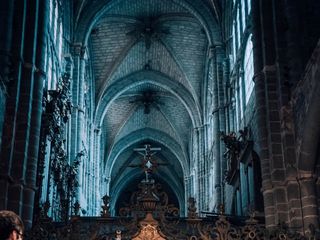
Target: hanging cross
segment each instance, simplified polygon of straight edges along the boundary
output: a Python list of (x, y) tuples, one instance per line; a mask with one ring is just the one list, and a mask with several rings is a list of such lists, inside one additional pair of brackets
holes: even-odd
[(146, 172), (152, 172), (152, 170), (156, 168), (157, 164), (157, 162), (151, 157), (157, 153), (156, 151), (160, 151), (162, 149), (160, 148), (151, 148), (151, 145), (149, 144), (145, 144), (145, 148), (135, 148), (134, 151), (136, 151), (141, 155), (143, 156), (143, 161), (142, 166)]
[(157, 166), (158, 165), (156, 161), (152, 156), (156, 154), (157, 152), (155, 151), (159, 151), (162, 149), (160, 148), (152, 148), (150, 144), (145, 144), (145, 147), (143, 148), (135, 148), (134, 151), (136, 151), (138, 153), (143, 156), (143, 160), (141, 166), (143, 169), (146, 175), (146, 179), (147, 183), (149, 181), (148, 176), (149, 173), (153, 172), (154, 168), (155, 170)]

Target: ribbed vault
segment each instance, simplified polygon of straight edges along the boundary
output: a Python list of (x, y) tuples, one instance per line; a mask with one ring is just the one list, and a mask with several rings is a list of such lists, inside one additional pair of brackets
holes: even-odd
[(186, 0), (103, 0), (99, 1), (77, 1), (75, 41), (89, 48), (95, 85), (95, 111), (94, 120), (96, 128), (101, 130), (98, 141), (100, 146), (98, 155), (103, 171), (101, 175), (106, 176), (109, 194), (111, 195), (113, 207), (120, 206), (118, 200), (135, 183), (139, 182), (143, 172), (140, 167), (142, 156), (133, 150), (148, 144), (162, 149), (152, 157), (160, 164), (152, 176), (164, 184), (166, 189), (173, 194), (180, 207), (184, 212), (186, 201), (186, 188), (186, 180), (191, 174), (191, 167), (195, 165), (201, 150), (196, 130), (203, 125), (203, 108), (205, 96), (204, 88), (207, 77), (208, 50), (211, 45), (220, 44), (219, 16), (214, 16), (215, 9), (213, 2)]

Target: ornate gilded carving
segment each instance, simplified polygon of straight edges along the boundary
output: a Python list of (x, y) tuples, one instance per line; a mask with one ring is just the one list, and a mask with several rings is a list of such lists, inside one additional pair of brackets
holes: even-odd
[(139, 223), (140, 227), (140, 230), (137, 235), (132, 238), (132, 240), (165, 240), (165, 239), (161, 233), (161, 232), (158, 227), (158, 221), (155, 220), (150, 212), (149, 211), (146, 215), (145, 219), (144, 219)]
[(231, 226), (230, 222), (227, 220), (225, 215), (219, 215), (219, 218), (217, 222), (216, 220), (215, 226), (213, 230), (215, 237), (216, 235), (216, 240), (232, 240), (241, 239), (240, 229), (236, 229), (235, 227)]

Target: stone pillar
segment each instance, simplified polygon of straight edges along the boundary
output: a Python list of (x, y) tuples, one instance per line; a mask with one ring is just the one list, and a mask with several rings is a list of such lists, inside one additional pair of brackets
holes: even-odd
[(32, 107), (30, 131), (29, 142), (28, 156), (26, 174), (26, 186), (24, 190), (23, 201), (23, 219), (30, 227), (32, 223), (33, 211), (35, 197), (37, 174), (38, 159), (40, 139), (40, 134), (42, 110), (43, 88), (43, 84), (46, 77), (45, 70), (46, 68), (45, 63), (46, 59), (47, 41), (47, 28), (49, 12), (48, 5), (48, 1), (39, 1), (39, 12), (37, 40), (36, 54), (34, 74), (34, 79), (33, 94)]
[[(188, 198), (192, 196), (191, 191), (190, 177), (191, 179), (190, 175), (185, 175), (184, 178), (185, 194), (184, 198), (185, 200), (185, 204), (184, 208), (187, 209), (188, 207), (188, 201), (186, 200), (190, 199)], [(185, 212), (185, 216), (187, 215)]]
[(253, 38), (254, 66), (255, 74), (254, 78), (255, 82), (256, 106), (256, 117), (258, 129), (258, 137), (259, 155), (261, 160), (262, 178), (262, 187), (266, 219), (266, 226), (269, 228), (275, 227), (280, 222), (289, 222), (288, 196), (286, 183), (285, 162), (283, 151), (283, 144), (280, 114), (281, 104), (281, 95), (279, 67), (279, 50), (277, 47), (276, 23), (274, 14), (276, 14), (274, 3), (266, 0), (252, 1), (253, 33)]
[(285, 0), (286, 15), (286, 19), (288, 28), (287, 35), (287, 44), (288, 57), (287, 59), (290, 70), (289, 72), (290, 78), (290, 82), (295, 85), (300, 79), (301, 74), (303, 69), (302, 68), (302, 56), (301, 52), (302, 48), (301, 43), (301, 39), (300, 39), (302, 35), (300, 31), (302, 28), (302, 18), (301, 7), (299, 1), (295, 1)]
[(312, 177), (314, 176), (308, 176), (310, 177), (305, 177), (298, 180), (300, 186), (301, 196), (302, 214), (303, 212), (302, 218), (303, 216), (303, 228), (304, 232), (306, 232), (311, 224), (317, 229), (319, 229), (318, 211), (317, 206), (317, 200), (316, 191), (315, 186), (316, 188), (315, 182), (316, 180)]
[(203, 199), (201, 198), (202, 194), (200, 188), (200, 178), (199, 174), (200, 174), (199, 170), (200, 166), (199, 155), (199, 137), (198, 130), (196, 127), (194, 130), (193, 128), (192, 147), (193, 152), (192, 156), (193, 160), (192, 158), (193, 165), (192, 167), (194, 171), (193, 182), (194, 187), (193, 192), (194, 196), (197, 201), (197, 208), (200, 209), (201, 209), (202, 205), (202, 201)]
[(222, 204), (221, 193), (221, 185), (220, 183), (221, 179), (221, 175), (220, 152), (220, 135), (219, 106), (219, 91), (218, 70), (217, 65), (216, 48), (212, 46), (211, 51), (213, 70), (213, 90), (212, 88), (213, 96), (213, 113), (212, 111), (213, 119), (213, 138), (214, 146), (213, 144), (214, 158), (213, 156), (214, 162), (214, 167), (215, 171), (214, 173), (215, 179), (214, 177), (215, 199), (215, 204), (213, 205), (218, 206), (221, 202)]
[(95, 174), (95, 189), (94, 187), (95, 193), (95, 199), (96, 209), (96, 213), (97, 215), (100, 211), (100, 208), (102, 203), (101, 198), (107, 193), (99, 191), (101, 188), (100, 183), (101, 181), (100, 180), (103, 175), (100, 168), (100, 163), (102, 160), (100, 156), (100, 148), (101, 134), (101, 130), (100, 128), (96, 128), (94, 131), (94, 148), (92, 149), (95, 149), (92, 160), (94, 162), (95, 168), (94, 172)]
[[(196, 157), (197, 167), (197, 186), (198, 186), (196, 191), (198, 192), (199, 206), (199, 210), (204, 208), (204, 203), (205, 199), (203, 189), (203, 161), (200, 156), (200, 133), (201, 129), (200, 127), (196, 129), (195, 130), (196, 140), (194, 144), (194, 149)], [(196, 145), (196, 149), (195, 147)]]
[[(86, 47), (83, 47), (80, 43), (74, 46), (73, 62), (74, 62), (73, 76), (72, 89), (72, 100), (73, 108), (71, 118), (71, 137), (70, 141), (71, 149), (70, 148), (71, 156), (71, 160), (75, 159), (78, 153), (85, 149), (82, 143), (85, 136), (84, 129), (84, 83), (85, 63), (85, 59)], [(79, 186), (76, 190), (76, 194), (75, 199), (79, 201), (81, 206), (81, 198), (82, 178), (83, 162), (81, 161), (79, 166), (79, 170), (77, 175), (77, 179)]]
[(219, 117), (219, 126), (218, 133), (216, 136), (216, 141), (219, 142), (219, 146), (220, 148), (219, 152), (220, 170), (220, 178), (219, 183), (221, 187), (221, 203), (225, 204), (224, 203), (224, 175), (225, 171), (227, 168), (227, 162), (224, 156), (225, 149), (225, 145), (221, 143), (220, 133), (222, 132), (226, 132), (226, 117), (225, 113), (226, 109), (225, 92), (225, 83), (226, 79), (224, 79), (224, 69), (223, 64), (225, 57), (225, 52), (223, 48), (223, 46), (219, 45), (214, 48), (216, 48), (217, 70), (217, 81), (216, 79), (218, 86), (218, 103), (219, 113), (218, 111)]
[[(21, 70), (21, 76), (19, 100), (18, 104), (16, 125), (15, 129), (16, 133), (14, 141), (15, 149), (13, 153), (12, 175), (17, 181), (13, 186), (9, 187), (8, 192), (9, 199), (8, 204), (9, 209), (20, 208), (20, 213), (27, 225), (31, 226), (32, 218), (33, 203), (35, 190), (36, 169), (37, 165), (37, 151), (39, 142), (42, 98), (33, 100), (33, 95), (37, 96), (39, 92), (38, 86), (35, 86), (35, 73), (37, 69), (35, 64), (37, 44), (38, 12), (38, 5), (37, 1), (26, 1), (25, 11), (26, 13), (24, 34), (23, 67)], [(40, 101), (40, 107), (36, 109), (32, 107), (38, 107), (38, 101)], [(38, 143), (38, 145), (30, 145)]]
[[(0, 209), (7, 209), (8, 195), (8, 187), (15, 182), (11, 175), (11, 171), (13, 159), (14, 146), (13, 144), (16, 133), (15, 131), (17, 115), (17, 108), (19, 100), (20, 87), (22, 62), (22, 55), (24, 43), (24, 37), (23, 33), (25, 20), (25, 2), (19, 1), (14, 6), (12, 1), (11, 5), (5, 6), (8, 11), (8, 18), (13, 15), (12, 21), (11, 23), (9, 18), (8, 26), (4, 28), (8, 30), (8, 38), (10, 35), (9, 29), (12, 30), (12, 38), (4, 40), (2, 38), (1, 41), (12, 41), (4, 44), (8, 55), (6, 63), (4, 58), (0, 58), (4, 61), (1, 63), (8, 66), (8, 80), (10, 80), (10, 86), (7, 90), (9, 94), (7, 98), (6, 105), (5, 114), (2, 137), (0, 169), (1, 173), (0, 183), (0, 187), (2, 194), (0, 196)], [(19, 213), (20, 213), (20, 207), (13, 209)], [(11, 10), (14, 14), (10, 14)], [(2, 27), (5, 23), (3, 21)], [(0, 35), (6, 35), (5, 33)]]
[[(225, 92), (224, 93), (224, 101), (225, 107), (224, 111), (225, 117), (225, 130), (226, 132), (230, 132), (233, 127), (231, 123), (230, 125), (230, 119), (233, 119), (232, 113), (232, 108), (231, 104), (232, 104), (229, 93), (227, 91), (231, 90), (230, 89), (230, 79), (229, 81), (230, 73), (229, 58), (225, 58), (223, 62), (223, 80)], [(225, 170), (226, 168), (226, 161), (225, 163)]]
[[(18, 25), (16, 21), (13, 17), (14, 14), (17, 14), (17, 8), (14, 8), (14, 1), (5, 1), (2, 5), (0, 9), (0, 32), (6, 34), (0, 34), (0, 82), (1, 94), (8, 91), (5, 85), (11, 80), (11, 84), (16, 85), (15, 79), (13, 77), (14, 72), (12, 72), (13, 68), (13, 61), (11, 49), (12, 41), (13, 24)], [(7, 189), (9, 184), (10, 176), (10, 150), (5, 148), (10, 148), (10, 143), (11, 137), (13, 133), (13, 125), (9, 126), (8, 124), (4, 123), (4, 121), (8, 122), (8, 117), (4, 118), (5, 113), (10, 110), (12, 113), (10, 119), (13, 121), (15, 109), (15, 105), (10, 105), (6, 107), (5, 106), (1, 107), (0, 114), (2, 115), (0, 118), (0, 128), (1, 126), (0, 135), (0, 154), (1, 158), (0, 165), (0, 190), (3, 194), (0, 195), (0, 209), (5, 209), (7, 202)], [(12, 104), (16, 104), (16, 100), (14, 97), (9, 99)], [(6, 138), (6, 140), (2, 140), (2, 127), (4, 130), (3, 138)], [(21, 8), (25, 7), (20, 2)], [(20, 17), (22, 18), (21, 21), (23, 21), (23, 13)], [(6, 136), (5, 132), (10, 135)], [(7, 154), (5, 152), (8, 150)], [(20, 47), (21, 49), (21, 42)]]
[(204, 131), (205, 125), (199, 127), (194, 131), (196, 131), (197, 141), (196, 140), (195, 144), (197, 147), (196, 151), (197, 157), (197, 164), (198, 162), (197, 173), (198, 177), (197, 178), (198, 183), (199, 201), (199, 210), (204, 211), (208, 210), (208, 197), (207, 199), (208, 194), (207, 190), (206, 179), (208, 169), (205, 168), (204, 149)]
[[(0, 199), (0, 208), (4, 208), (12, 210), (21, 215), (27, 228), (31, 226), (32, 220), (34, 199), (36, 184), (36, 176), (38, 155), (42, 104), (42, 85), (44, 77), (44, 60), (46, 47), (45, 42), (45, 34), (44, 29), (47, 19), (47, 3), (43, 3), (35, 0), (18, 1), (8, 5), (8, 21), (10, 21), (11, 9), (13, 12), (12, 30), (11, 45), (10, 51), (11, 59), (11, 78), (12, 83), (8, 92), (8, 98), (4, 125), (3, 140), (1, 148), (1, 179), (1, 192), (4, 193)], [(10, 31), (8, 31), (8, 40), (10, 37)]]
[[(275, 40), (276, 58), (276, 63), (277, 71), (275, 74), (277, 79), (275, 82), (275, 86), (277, 83), (277, 89), (276, 94), (277, 96), (280, 120), (280, 134), (276, 132), (272, 133), (273, 140), (278, 139), (277, 143), (282, 145), (282, 153), (285, 164), (284, 167), (286, 172), (288, 209), (288, 222), (290, 227), (300, 228), (302, 224), (301, 210), (297, 202), (296, 193), (300, 191), (292, 192), (298, 188), (296, 180), (297, 172), (295, 168), (296, 160), (295, 154), (296, 150), (295, 137), (292, 107), (290, 100), (291, 96), (291, 81), (295, 81), (289, 72), (288, 63), (290, 66), (291, 58), (290, 56), (288, 60), (287, 52), (288, 53), (292, 51), (288, 46), (290, 40), (285, 37), (288, 32), (286, 20), (287, 21), (285, 12), (286, 10), (285, 1), (281, 0), (282, 1), (273, 1), (273, 11), (274, 15), (273, 19)], [(285, 208), (285, 203), (281, 205)]]
[(10, 53), (12, 33), (13, 15), (14, 1), (4, 1), (1, 6), (0, 13), (0, 32), (5, 34), (0, 34), (0, 147), (1, 145), (2, 129), (3, 125), (5, 109), (5, 105), (7, 93), (7, 85), (10, 80), (10, 66), (11, 62)]
[[(320, 176), (318, 176), (316, 180), (316, 190), (317, 202), (318, 210), (318, 214), (319, 216), (320, 214)], [(320, 221), (320, 216), (318, 218), (319, 223)]]
[(90, 154), (90, 159), (93, 163), (93, 173), (94, 178), (93, 189), (93, 193), (94, 214), (98, 214), (100, 210), (100, 198), (105, 195), (102, 192), (100, 197), (99, 192), (100, 187), (99, 185), (100, 173), (99, 164), (100, 160), (99, 153), (99, 142), (101, 131), (99, 128), (95, 128), (92, 132), (93, 132), (92, 137), (92, 142)]
[(252, 1), (252, 24), (253, 22), (252, 31), (253, 48), (254, 60), (254, 72), (256, 108), (256, 118), (258, 129), (258, 152), (260, 157), (261, 163), (262, 187), (263, 194), (264, 198), (264, 207), (266, 222), (266, 226), (270, 226), (275, 224), (275, 215), (274, 202), (273, 195), (271, 189), (272, 187), (270, 171), (270, 161), (269, 163), (270, 156), (268, 148), (269, 146), (268, 138), (267, 119), (266, 98), (265, 91), (266, 91), (264, 75), (262, 71), (263, 67), (263, 58), (262, 39), (260, 1)]
[(301, 200), (300, 191), (301, 193), (299, 182), (298, 182), (296, 177), (296, 173), (294, 173), (292, 177), (288, 179), (287, 188), (288, 206), (290, 210), (289, 211), (289, 216), (290, 218), (289, 223), (290, 227), (297, 228), (295, 229), (301, 228), (302, 224), (302, 217)]
[(211, 50), (211, 54), (213, 57), (212, 61), (213, 67), (213, 114), (213, 126), (214, 148), (215, 170), (215, 183), (216, 201), (215, 205), (217, 206), (221, 203), (224, 203), (222, 198), (224, 189), (222, 188), (223, 184), (223, 179), (225, 168), (225, 160), (223, 156), (224, 150), (224, 145), (220, 143), (220, 131), (226, 132), (225, 105), (225, 86), (223, 76), (223, 70), (224, 50), (222, 46), (218, 45)]

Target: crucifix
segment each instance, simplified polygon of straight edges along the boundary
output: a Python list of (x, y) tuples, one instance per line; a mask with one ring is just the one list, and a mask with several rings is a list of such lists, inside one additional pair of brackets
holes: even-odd
[(143, 160), (141, 165), (140, 165), (143, 169), (145, 173), (146, 177), (146, 182), (150, 181), (149, 180), (149, 173), (153, 172), (156, 168), (158, 164), (154, 158), (151, 157), (157, 153), (157, 151), (161, 151), (161, 148), (152, 148), (150, 144), (146, 144), (144, 146), (146, 147), (142, 148), (135, 148), (134, 151), (136, 151), (138, 153), (143, 156)]

